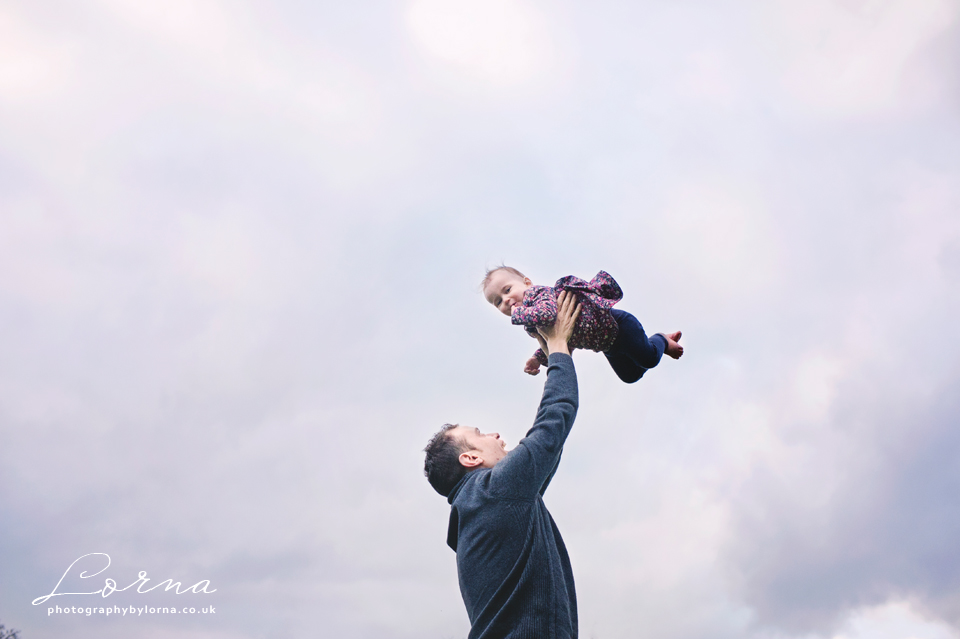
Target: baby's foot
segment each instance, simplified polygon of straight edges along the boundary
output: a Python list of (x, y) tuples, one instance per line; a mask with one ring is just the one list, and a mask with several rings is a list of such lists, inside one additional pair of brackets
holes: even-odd
[(682, 335), (682, 331), (677, 331), (670, 334), (660, 334), (665, 337), (667, 344), (665, 351), (665, 354), (675, 359), (679, 359), (683, 355), (684, 349), (678, 342)]

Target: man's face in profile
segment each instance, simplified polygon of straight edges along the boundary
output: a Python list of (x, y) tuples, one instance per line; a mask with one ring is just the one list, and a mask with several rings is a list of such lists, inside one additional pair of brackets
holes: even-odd
[(481, 467), (486, 468), (493, 468), (507, 453), (505, 443), (496, 432), (485, 434), (481, 433), (479, 429), (463, 426), (459, 426), (450, 430), (448, 436), (457, 438), (464, 442), (467, 450), (460, 454), (460, 463), (469, 468)]

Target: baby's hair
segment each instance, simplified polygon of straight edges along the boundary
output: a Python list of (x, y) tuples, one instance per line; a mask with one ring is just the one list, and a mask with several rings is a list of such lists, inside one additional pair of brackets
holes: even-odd
[(526, 276), (516, 268), (502, 264), (487, 270), (480, 286), (482, 292), (490, 280), (492, 274), (500, 270), (504, 270), (513, 274), (521, 278), (525, 278)]

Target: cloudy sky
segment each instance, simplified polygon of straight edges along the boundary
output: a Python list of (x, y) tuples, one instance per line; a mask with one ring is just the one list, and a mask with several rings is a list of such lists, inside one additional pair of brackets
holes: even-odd
[[(570, 550), (580, 601), (581, 636), (592, 639), (960, 639), (960, 334), (960, 4), (959, 0), (479, 1), (320, 2), (90, 0), (83, 3), (0, 1), (0, 620), (24, 638), (455, 638), (468, 633), (453, 554), (445, 544), (448, 507), (422, 477), (422, 446), (445, 421), (498, 431), (512, 446), (531, 425), (544, 380), (521, 373), (534, 343), (483, 301), (477, 286), (485, 268), (506, 261), (541, 283), (608, 270), (626, 291), (621, 305), (653, 332), (683, 329), (686, 352), (631, 386), (620, 383), (598, 353), (577, 353), (582, 407), (547, 501)], [(109, 569), (99, 554), (79, 561), (58, 591), (95, 592), (110, 577), (122, 588), (138, 578), (209, 583), (216, 593), (64, 595), (34, 607), (75, 560), (92, 552), (110, 555)], [(214, 614), (47, 615), (51, 605), (216, 607)]]

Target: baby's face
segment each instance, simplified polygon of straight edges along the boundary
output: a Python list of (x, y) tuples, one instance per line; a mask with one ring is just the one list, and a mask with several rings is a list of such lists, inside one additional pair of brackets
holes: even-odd
[(521, 304), (524, 293), (532, 284), (529, 278), (522, 277), (505, 270), (498, 270), (491, 274), (490, 278), (483, 291), (486, 299), (505, 315), (510, 316), (513, 308)]

